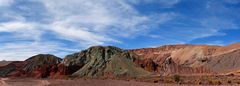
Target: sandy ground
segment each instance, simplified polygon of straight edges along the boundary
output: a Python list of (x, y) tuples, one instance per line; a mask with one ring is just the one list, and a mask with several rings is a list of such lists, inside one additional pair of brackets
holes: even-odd
[(163, 84), (161, 85), (153, 83), (138, 82), (132, 81), (128, 81), (112, 80), (100, 80), (92, 79), (86, 80), (82, 79), (70, 80), (43, 80), (27, 79), (16, 79), (2, 78), (0, 83), (0, 86), (173, 86), (171, 85), (163, 85)]
[(130, 81), (114, 80), (109, 80), (111, 79), (105, 80), (101, 80), (91, 79), (89, 80), (79, 79), (77, 80), (52, 80), (48, 81), (51, 82), (51, 86), (53, 85), (54, 86), (67, 86), (65, 85), (72, 86), (81, 86), (79, 85), (84, 86), (177, 86), (175, 85), (170, 85), (155, 83), (138, 82), (134, 81)]
[(0, 81), (0, 86), (49, 86), (50, 83), (46, 80), (42, 80), (28, 79), (13, 79), (5, 78), (1, 78)]
[[(28, 79), (17, 79), (1, 78), (0, 81), (0, 86), (200, 86), (198, 85), (186, 85), (168, 84), (153, 83), (141, 82), (131, 81), (113, 80), (109, 80), (111, 79), (106, 80), (102, 80), (90, 79), (86, 80), (82, 79), (70, 80), (55, 80), (57, 79), (46, 80)], [(205, 84), (204, 86), (206, 86)], [(227, 86), (226, 84), (225, 86)], [(233, 86), (232, 84), (231, 86)]]

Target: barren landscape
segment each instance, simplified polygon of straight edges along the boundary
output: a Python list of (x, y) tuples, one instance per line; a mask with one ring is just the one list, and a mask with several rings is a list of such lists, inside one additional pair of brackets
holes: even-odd
[(176, 84), (167, 84), (153, 83), (141, 82), (131, 81), (115, 80), (108, 79), (104, 80), (94, 79), (80, 79), (70, 80), (56, 79), (46, 80), (30, 79), (16, 79), (2, 78), (0, 84), (0, 86), (179, 86)]
[(0, 86), (213, 86), (217, 85), (224, 86), (240, 86), (240, 0), (0, 0)]
[(93, 46), (85, 50), (73, 54), (67, 55), (62, 59), (53, 55), (47, 54), (40, 54), (29, 58), (24, 61), (14, 61), (10, 62), (2, 61), (0, 67), (1, 85), (4, 86), (77, 86), (80, 84), (84, 86), (110, 86), (114, 85), (119, 86), (159, 86), (194, 85), (240, 85), (240, 78), (239, 74), (240, 66), (238, 65), (240, 61), (239, 57), (240, 43), (230, 45), (226, 46), (198, 45), (167, 45), (155, 48), (149, 48), (125, 50), (112, 46)]

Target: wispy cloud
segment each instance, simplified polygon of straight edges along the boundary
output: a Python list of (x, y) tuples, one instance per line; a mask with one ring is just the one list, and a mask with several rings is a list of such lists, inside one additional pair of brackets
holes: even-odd
[(223, 0), (227, 3), (233, 4), (237, 4), (240, 3), (240, 1), (238, 0)]
[[(227, 30), (240, 29), (238, 23), (235, 22), (237, 17), (237, 9), (232, 10), (234, 9), (229, 8), (225, 5), (226, 3), (225, 1), (221, 1), (217, 2), (213, 0), (209, 0), (211, 1), (205, 1), (207, 2), (201, 6), (207, 6), (205, 7), (198, 7), (199, 12), (196, 12), (199, 14), (194, 14), (194, 18), (193, 16), (192, 18), (193, 14), (178, 13), (178, 16), (174, 19), (170, 21), (163, 23), (165, 24), (160, 25), (158, 31), (155, 31), (150, 35), (149, 36), (154, 39), (159, 39), (163, 41), (159, 42), (160, 43), (155, 45), (168, 44), (172, 44), (187, 43), (191, 43), (191, 41), (196, 40), (200, 38), (205, 38), (213, 36), (222, 36), (227, 35), (221, 31)], [(212, 42), (208, 42), (206, 39), (205, 43), (208, 44), (217, 44), (224, 45), (218, 41)], [(234, 3), (238, 3), (236, 2), (233, 0)], [(191, 13), (192, 10), (189, 10), (190, 12)], [(194, 12), (197, 10), (192, 11)]]
[[(39, 53), (52, 53), (56, 54), (60, 56), (59, 52), (65, 53), (72, 49), (66, 49), (67, 48), (72, 48), (73, 50), (85, 48), (92, 45), (102, 45), (112, 43), (122, 43), (122, 41), (117, 38), (132, 38), (141, 35), (145, 34), (152, 30), (151, 27), (156, 25), (167, 21), (171, 19), (173, 13), (162, 13), (164, 14), (157, 13), (150, 15), (142, 15), (130, 4), (133, 3), (126, 0), (111, 1), (107, 0), (62, 0), (28, 0), (24, 1), (20, 0), (18, 1), (16, 0), (12, 6), (9, 2), (9, 7), (4, 9), (4, 11), (0, 11), (5, 16), (0, 16), (0, 18), (7, 20), (0, 22), (0, 33), (7, 33), (12, 34), (8, 36), (4, 35), (8, 38), (11, 38), (12, 41), (8, 41), (11, 39), (3, 39), (1, 44), (5, 46), (0, 48), (1, 57), (7, 57), (6, 60), (22, 60), (32, 55)], [(63, 48), (67, 50), (64, 51), (60, 50)], [(51, 36), (54, 40), (50, 40)], [(71, 42), (70, 46), (67, 42)]]
[(0, 0), (0, 7), (3, 6), (9, 6), (15, 1), (11, 0)]
[(166, 8), (170, 8), (177, 4), (181, 2), (181, 0), (132, 0), (132, 2), (134, 2), (136, 4), (142, 3), (153, 4), (151, 3), (157, 4), (160, 6), (158, 7)]
[[(140, 44), (142, 38), (143, 40), (154, 39), (148, 42), (152, 41), (159, 44), (148, 44), (145, 40), (146, 46), (152, 46), (164, 44), (189, 43), (193, 40), (206, 37), (224, 35), (220, 30), (237, 29), (240, 27), (236, 23), (234, 18), (238, 13), (230, 9), (225, 6), (226, 3), (234, 4), (239, 3), (235, 0), (227, 1), (219, 1), (221, 2), (208, 1), (196, 9), (191, 8), (186, 12), (184, 12), (185, 8), (177, 8), (187, 1), (177, 0), (0, 0), (0, 46), (0, 60), (4, 59), (9, 60), (23, 60), (35, 54), (42, 53), (48, 53), (55, 54), (62, 57), (67, 53), (74, 52), (85, 48), (94, 45), (119, 44), (123, 45), (126, 44), (132, 44), (127, 41), (122, 39), (129, 39), (138, 40)], [(141, 10), (135, 5), (143, 5), (143, 4), (155, 11), (148, 12), (148, 9)], [(195, 10), (200, 14), (188, 14)], [(229, 17), (223, 16), (220, 14), (227, 14), (232, 15)], [(150, 5), (154, 5), (158, 9), (154, 9)], [(221, 40), (214, 42), (220, 44)]]

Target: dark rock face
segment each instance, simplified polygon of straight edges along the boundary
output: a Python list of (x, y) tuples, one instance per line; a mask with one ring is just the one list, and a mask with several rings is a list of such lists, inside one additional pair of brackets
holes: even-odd
[(123, 77), (121, 76), (130, 77), (134, 77), (142, 75), (148, 74), (148, 72), (139, 67), (133, 63), (134, 57), (133, 59), (133, 54), (130, 53), (119, 48), (118, 48), (111, 46), (104, 47), (102, 46), (93, 46), (95, 47), (90, 47), (90, 48), (81, 52), (66, 56), (66, 57), (63, 62), (63, 63), (66, 67), (67, 68), (71, 70), (77, 70), (72, 67), (73, 66), (77, 66), (78, 70), (72, 74), (72, 76), (85, 77), (103, 77), (101, 76), (110, 77)]
[[(66, 56), (63, 61), (59, 66), (59, 69), (60, 75), (70, 75), (77, 71), (85, 65), (86, 63), (85, 64), (86, 59), (86, 55), (85, 52), (87, 51), (81, 51), (83, 52), (76, 53), (69, 55)], [(81, 57), (83, 58), (80, 58)]]
[(157, 71), (159, 67), (158, 64), (157, 64), (151, 59), (138, 59), (141, 57), (137, 58), (134, 60), (134, 62), (144, 69), (151, 72), (156, 72)]

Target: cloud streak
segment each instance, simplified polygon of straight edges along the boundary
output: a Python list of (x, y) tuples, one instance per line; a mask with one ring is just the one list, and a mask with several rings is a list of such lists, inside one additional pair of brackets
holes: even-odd
[[(166, 44), (187, 43), (191, 42), (193, 40), (206, 37), (220, 35), (226, 35), (220, 30), (237, 29), (240, 27), (235, 23), (233, 18), (227, 18), (217, 15), (223, 13), (233, 13), (230, 15), (236, 16), (234, 12), (223, 5), (225, 3), (231, 3), (223, 1), (220, 3), (210, 1), (206, 3), (206, 7), (199, 7), (201, 14), (207, 14), (199, 17), (193, 17), (186, 12), (181, 11), (185, 9), (180, 9), (178, 6), (187, 1), (177, 0), (104, 0), (0, 0), (0, 43), (3, 47), (0, 47), (0, 60), (4, 59), (7, 60), (23, 60), (35, 54), (42, 53), (50, 53), (62, 57), (68, 53), (73, 53), (93, 45), (110, 45), (115, 44), (123, 46), (125, 45), (132, 44), (127, 40), (137, 40), (138, 43), (144, 42), (146, 45), (142, 47)], [(146, 5), (146, 8), (152, 9), (151, 5), (154, 5), (157, 9), (148, 13), (148, 9), (146, 10), (139, 9), (136, 5)], [(225, 8), (219, 11), (218, 8)], [(149, 44), (153, 42), (159, 44)], [(237, 2), (231, 2), (235, 4)], [(136, 46), (134, 44), (130, 46)]]
[(0, 7), (3, 6), (1, 7), (8, 6), (9, 6), (15, 1), (11, 0), (0, 0)]
[[(171, 16), (167, 16), (169, 13), (160, 14), (146, 15), (142, 15), (130, 4), (133, 3), (126, 0), (111, 1), (107, 0), (45, 0), (29, 0), (23, 1), (21, 0), (9, 3), (9, 7), (4, 9), (5, 10), (0, 13), (4, 13), (5, 16), (0, 16), (7, 21), (0, 22), (0, 33), (6, 33), (10, 34), (9, 36), (3, 35), (12, 40), (8, 39), (1, 39), (3, 47), (0, 48), (1, 57), (7, 57), (6, 60), (22, 60), (32, 55), (39, 53), (52, 53), (63, 56), (57, 53), (74, 52), (70, 50), (80, 50), (89, 46), (96, 45), (102, 45), (114, 43), (123, 43), (122, 40), (118, 40), (118, 38), (132, 38), (136, 37), (140, 35), (146, 34), (151, 30), (151, 26), (155, 26), (160, 23), (168, 21)], [(67, 50), (65, 51), (60, 50), (63, 48)], [(72, 49), (67, 49), (67, 47)], [(14, 5), (10, 4), (14, 3)], [(55, 40), (51, 40), (51, 38)]]

